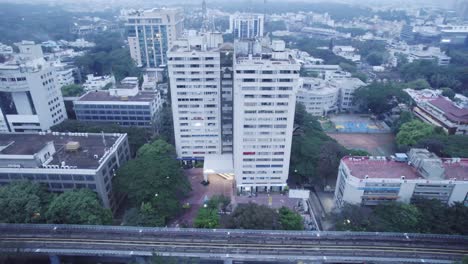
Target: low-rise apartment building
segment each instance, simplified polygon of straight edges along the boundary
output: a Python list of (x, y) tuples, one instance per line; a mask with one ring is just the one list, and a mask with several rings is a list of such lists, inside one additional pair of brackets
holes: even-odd
[(334, 74), (331, 73), (325, 74), (325, 79), (320, 78), (302, 77), (302, 84), (297, 93), (297, 100), (305, 106), (307, 112), (315, 116), (325, 116), (331, 113), (346, 112), (353, 112), (357, 110), (357, 107), (354, 102), (354, 93), (357, 88), (367, 85), (358, 78), (354, 78), (349, 75), (338, 72)]
[(425, 149), (411, 149), (408, 154), (397, 154), (391, 157), (344, 157), (340, 163), (335, 192), (335, 206), (340, 209), (345, 203), (367, 205), (374, 205), (385, 202), (396, 201), (408, 203), (417, 198), (437, 199), (445, 203), (450, 204), (457, 202), (468, 204), (468, 159), (454, 158), (441, 158)]
[(86, 80), (84, 84), (83, 83), (83, 88), (87, 91), (100, 90), (104, 89), (107, 85), (107, 87), (114, 85), (116, 82), (114, 76), (109, 75), (101, 76), (94, 76), (93, 74), (89, 74), (86, 76)]
[(159, 91), (140, 91), (138, 88), (138, 81), (136, 77), (127, 77), (113, 88), (106, 91), (89, 91), (74, 102), (74, 108), (77, 120), (88, 122), (97, 122), (112, 123), (128, 127), (134, 126), (153, 130), (156, 129), (157, 123), (158, 115), (163, 103)]
[(37, 182), (46, 187), (51, 192), (61, 192), (73, 189), (88, 188), (97, 193), (104, 206), (115, 211), (120, 201), (120, 197), (115, 197), (112, 191), (112, 180), (117, 169), (130, 159), (130, 151), (126, 134), (98, 134), (78, 133), (41, 132), (37, 133), (0, 133), (0, 186), (15, 181), (27, 180)]
[(417, 91), (410, 89), (405, 89), (406, 92), (412, 97), (416, 104), (413, 110), (414, 115), (425, 122), (442, 128), (449, 134), (465, 135), (468, 134), (468, 101), (465, 96), (457, 95), (461, 102), (455, 102), (441, 95), (441, 91), (438, 90), (434, 91)]

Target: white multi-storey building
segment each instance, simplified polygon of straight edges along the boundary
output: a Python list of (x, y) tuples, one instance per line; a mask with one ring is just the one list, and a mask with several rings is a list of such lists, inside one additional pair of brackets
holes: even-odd
[(354, 102), (354, 93), (357, 89), (366, 85), (364, 82), (357, 78), (346, 78), (344, 79), (334, 80), (334, 85), (340, 89), (339, 100), (339, 110), (342, 112), (351, 112), (356, 111), (358, 106)]
[(206, 33), (202, 35), (189, 36), (186, 40), (179, 40), (168, 53), (168, 69), (170, 82), (176, 149), (178, 157), (184, 160), (203, 160), (206, 155), (222, 154), (221, 121), (221, 64), (219, 47), (222, 43), (222, 39), (219, 34)]
[(391, 157), (344, 157), (341, 161), (339, 169), (335, 191), (335, 207), (340, 208), (346, 203), (368, 205), (374, 205), (385, 202), (396, 201), (408, 203), (417, 198), (437, 199), (445, 203), (451, 204), (455, 202), (461, 202), (468, 206), (468, 159), (453, 158), (447, 159), (440, 158), (425, 149), (411, 149), (408, 155), (401, 153)]
[(324, 74), (325, 79), (320, 78), (302, 77), (302, 84), (297, 95), (297, 100), (305, 106), (307, 112), (315, 116), (326, 116), (327, 114), (341, 112), (352, 112), (357, 110), (357, 106), (353, 103), (355, 90), (365, 85), (360, 79), (351, 77), (351, 75), (347, 73), (338, 71), (339, 72), (328, 72)]
[(97, 193), (104, 207), (109, 208), (116, 211), (123, 197), (112, 192), (112, 180), (118, 168), (126, 163), (130, 158), (130, 151), (126, 134), (103, 134), (44, 132), (37, 133), (0, 133), (0, 187), (11, 182), (24, 180), (37, 182), (52, 192), (62, 192), (74, 189), (87, 188)]
[(167, 61), (166, 52), (171, 48), (174, 43), (183, 33), (183, 23), (184, 19), (182, 10), (178, 9), (155, 9), (131, 12), (127, 16), (126, 26), (128, 33), (128, 42), (132, 59), (140, 66), (148, 68), (157, 68), (164, 67)]
[(138, 77), (127, 77), (107, 91), (89, 91), (78, 99), (73, 102), (77, 119), (86, 122), (97, 122), (112, 123), (127, 127), (139, 127), (154, 130), (158, 128), (158, 123), (159, 113), (162, 107), (162, 101), (160, 93), (155, 90), (143, 91), (139, 90)]
[(284, 41), (273, 41), (270, 47), (264, 47), (257, 41), (241, 41), (235, 43), (234, 76), (234, 168), (237, 187), (239, 191), (259, 191), (280, 190), (285, 187), (288, 176), (296, 97), (296, 93), (299, 86), (299, 74), (300, 66), (286, 50)]
[(87, 91), (97, 90), (101, 90), (105, 88), (106, 86), (110, 87), (114, 85), (115, 85), (115, 80), (114, 76), (110, 75), (98, 76), (94, 76), (93, 74), (89, 74), (86, 76), (86, 80), (84, 84), (83, 83), (83, 88)]
[(10, 60), (0, 65), (0, 107), (2, 111), (4, 119), (8, 125), (8, 130), (12, 132), (22, 132), (48, 130), (52, 126), (60, 123), (67, 118), (67, 116), (62, 95), (54, 67), (48, 62), (44, 60), (41, 46), (29, 41), (24, 41), (17, 44), (20, 52)]
[(297, 101), (301, 103), (305, 106), (307, 112), (315, 116), (325, 116), (330, 113), (338, 111), (338, 107), (339, 89), (330, 82), (319, 78), (304, 77), (302, 80), (302, 86), (299, 88), (297, 96)]
[(233, 34), (235, 39), (247, 39), (262, 38), (264, 31), (264, 15), (262, 14), (240, 13), (236, 13), (230, 16), (230, 23), (229, 32)]
[(54, 66), (56, 73), (58, 86), (61, 87), (68, 85), (74, 84), (74, 77), (73, 75), (74, 67), (70, 67), (69, 65), (59, 62), (61, 61), (56, 61), (53, 66)]

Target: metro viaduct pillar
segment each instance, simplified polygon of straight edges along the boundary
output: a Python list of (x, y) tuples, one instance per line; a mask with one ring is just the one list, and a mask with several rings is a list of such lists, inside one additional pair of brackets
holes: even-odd
[(49, 255), (50, 264), (61, 264), (60, 257), (56, 255)]

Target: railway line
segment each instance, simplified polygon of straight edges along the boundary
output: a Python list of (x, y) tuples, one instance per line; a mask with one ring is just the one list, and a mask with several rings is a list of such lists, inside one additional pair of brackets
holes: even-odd
[(0, 249), (13, 251), (19, 249), (38, 254), (49, 254), (53, 251), (57, 254), (69, 255), (78, 249), (82, 255), (89, 251), (90, 257), (94, 254), (104, 255), (108, 252), (113, 252), (114, 256), (120, 252), (124, 255), (147, 256), (153, 252), (174, 256), (215, 256), (219, 257), (250, 256), (260, 260), (275, 258), (279, 259), (292, 258), (296, 260), (318, 258), (331, 258), (336, 257), (358, 259), (376, 258), (389, 259), (403, 258), (417, 262), (436, 263), (448, 263), (462, 259), (468, 252), (468, 236), (458, 236), (387, 233), (320, 232), (313, 232), (241, 230), (216, 230), (122, 227), (98, 226), (38, 225), (16, 225), (0, 224)]

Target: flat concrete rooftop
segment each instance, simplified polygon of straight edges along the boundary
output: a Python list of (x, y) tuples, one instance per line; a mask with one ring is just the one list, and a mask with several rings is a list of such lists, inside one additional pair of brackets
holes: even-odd
[(156, 92), (146, 91), (140, 91), (137, 95), (133, 96), (124, 96), (126, 97), (119, 96), (115, 96), (111, 95), (106, 91), (90, 91), (81, 97), (78, 101), (79, 102), (89, 102), (87, 101), (96, 102), (102, 101), (123, 102), (149, 102), (153, 101), (156, 96)]
[[(342, 161), (349, 169), (352, 176), (361, 179), (365, 179), (366, 175), (370, 179), (401, 179), (401, 176), (405, 176), (405, 180), (424, 179), (414, 167), (405, 162), (399, 162), (386, 158), (383, 160), (370, 159), (369, 157), (351, 157), (347, 156), (342, 159)], [(444, 174), (443, 178), (447, 180), (455, 178), (462, 181), (468, 181), (468, 159), (460, 159), (456, 162), (452, 162), (453, 159), (441, 159), (444, 170)]]
[[(99, 167), (99, 159), (103, 156), (105, 151), (116, 143), (119, 138), (124, 136), (124, 134), (104, 134), (104, 137), (100, 134), (87, 134), (88, 136), (82, 136), (70, 135), (67, 133), (60, 133), (56, 136), (51, 133), (44, 134), (34, 133), (0, 133), (0, 146), (6, 147), (0, 153), (0, 160), (2, 155), (33, 155), (45, 147), (48, 142), (53, 142), (56, 151), (52, 156), (52, 161), (47, 165), (56, 165), (60, 166), (64, 161), (67, 166), (75, 166), (79, 169), (95, 169)], [(69, 142), (79, 142), (80, 148), (76, 151), (69, 151), (65, 150), (65, 145)], [(98, 156), (97, 160), (94, 155)]]

